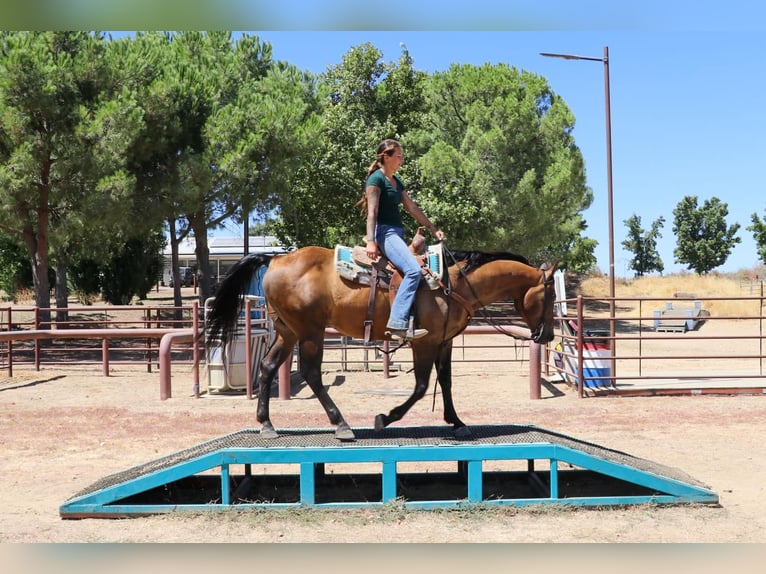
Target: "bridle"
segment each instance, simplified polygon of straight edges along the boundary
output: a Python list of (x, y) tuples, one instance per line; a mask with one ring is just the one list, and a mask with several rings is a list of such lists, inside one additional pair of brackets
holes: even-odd
[[(486, 306), (475, 291), (462, 267), (457, 266), (457, 262), (451, 251), (442, 242), (442, 247), (444, 251), (450, 258), (468, 287), (472, 296), (479, 304), (478, 310), (482, 316), (493, 329), (502, 334), (517, 339), (527, 339), (514, 333), (510, 332), (502, 325), (496, 322), (486, 310)], [(534, 330), (531, 333), (531, 338), (535, 343), (542, 333), (544, 328), (545, 318), (544, 311), (547, 307), (550, 296), (548, 292), (548, 288), (554, 281), (554, 277), (552, 273), (548, 276), (545, 269), (541, 269), (543, 276), (543, 314)], [(452, 292), (450, 286), (444, 291), (450, 301)], [(469, 313), (469, 321), (472, 315)], [(445, 332), (446, 330), (446, 319), (445, 321)]]
[[(498, 332), (514, 339), (526, 339), (514, 333), (508, 331), (504, 326), (497, 323), (486, 311), (486, 306), (481, 300), (468, 279), (463, 267), (457, 265), (457, 260), (452, 253), (442, 241), (442, 249), (450, 258), (468, 287), (472, 296), (479, 305), (478, 310), (486, 320), (489, 325)], [(451, 303), (453, 298), (460, 303), (466, 311), (468, 318), (466, 323), (472, 318), (472, 310), (468, 302), (454, 291), (449, 281), (449, 274), (446, 273), (448, 282), (446, 286), (440, 281), (438, 281), (447, 299), (447, 312), (445, 316), (443, 339), (446, 340)], [(543, 299), (543, 315), (531, 336), (533, 341), (537, 339), (543, 331), (545, 318), (544, 311), (548, 302), (548, 287), (553, 281), (553, 275), (546, 277), (546, 271), (542, 268), (544, 292)], [(436, 390), (437, 386), (435, 383), (431, 409), (435, 410)], [(437, 372), (437, 384), (441, 383)]]
[(548, 305), (550, 296), (548, 287), (554, 283), (554, 273), (552, 273), (548, 276), (546, 276), (546, 269), (540, 268), (543, 276), (543, 314), (535, 329), (531, 334), (531, 337), (533, 341), (537, 342), (545, 327), (545, 311)]

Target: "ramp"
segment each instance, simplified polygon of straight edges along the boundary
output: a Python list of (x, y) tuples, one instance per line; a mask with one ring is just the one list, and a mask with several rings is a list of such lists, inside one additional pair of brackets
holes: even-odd
[(694, 301), (693, 307), (674, 307), (672, 302), (666, 303), (665, 310), (656, 310), (653, 312), (654, 316), (654, 328), (656, 332), (678, 332), (683, 333), (697, 329), (704, 319), (709, 316), (709, 312), (701, 307), (701, 301)]
[(717, 494), (679, 470), (531, 425), (472, 426), (473, 441), (455, 440), (450, 427), (391, 427), (380, 433), (368, 428), (355, 430), (357, 441), (339, 443), (330, 429), (280, 430), (280, 439), (263, 439), (257, 429), (244, 429), (106, 477), (79, 492), (59, 507), (61, 518), (112, 518), (189, 510), (193, 511), (304, 506), (325, 507), (370, 507), (401, 499), (408, 508), (458, 507), (475, 504), (500, 505), (544, 505), (617, 506), (637, 504), (718, 503)]

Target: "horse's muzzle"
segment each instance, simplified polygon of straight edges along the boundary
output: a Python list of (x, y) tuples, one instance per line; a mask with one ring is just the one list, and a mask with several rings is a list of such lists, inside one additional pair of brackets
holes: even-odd
[(531, 337), (534, 342), (540, 344), (545, 344), (553, 340), (554, 336), (554, 332), (552, 328), (547, 326), (545, 323), (540, 323), (534, 331), (532, 332)]

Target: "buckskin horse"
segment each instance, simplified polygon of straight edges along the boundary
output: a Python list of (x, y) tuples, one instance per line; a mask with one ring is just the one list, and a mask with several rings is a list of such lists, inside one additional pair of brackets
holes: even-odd
[[(383, 341), (390, 303), (387, 291), (379, 290), (370, 303), (370, 286), (351, 281), (338, 274), (333, 249), (309, 245), (283, 255), (249, 254), (235, 263), (221, 283), (207, 317), (209, 339), (220, 341), (223, 350), (233, 338), (251, 279), (261, 266), (268, 265), (262, 282), (268, 312), (276, 334), (259, 367), (257, 420), (262, 426), (260, 433), (266, 438), (279, 437), (271, 421), (269, 406), (271, 384), (280, 365), (291, 356), (294, 345), (299, 344), (301, 374), (325, 410), (339, 440), (354, 440), (355, 435), (323, 385), (321, 374), (325, 329), (330, 326), (345, 336), (362, 339), (369, 308), (372, 314), (371, 340)], [(414, 365), (415, 387), (411, 396), (402, 404), (375, 418), (376, 432), (402, 418), (413, 405), (425, 395), (434, 365), (442, 392), (445, 422), (452, 425), (455, 438), (470, 439), (472, 433), (459, 418), (453, 405), (451, 366), (453, 338), (462, 332), (475, 311), (500, 300), (512, 299), (517, 313), (526, 322), (530, 339), (543, 345), (553, 339), (554, 305), (555, 295), (553, 277), (557, 264), (535, 268), (522, 256), (501, 252), (451, 251), (445, 290), (429, 290), (421, 283), (413, 309), (419, 326), (428, 330), (428, 336), (410, 341)]]

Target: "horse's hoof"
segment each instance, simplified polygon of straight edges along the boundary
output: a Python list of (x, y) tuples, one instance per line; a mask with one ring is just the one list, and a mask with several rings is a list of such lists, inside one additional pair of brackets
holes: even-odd
[(271, 440), (279, 438), (278, 434), (274, 428), (270, 423), (267, 423), (262, 426), (260, 433), (261, 437), (265, 439)]
[(473, 438), (470, 429), (466, 426), (463, 426), (454, 428), (454, 435), (456, 439), (463, 440), (470, 440)]
[(385, 420), (385, 416), (382, 414), (380, 414), (375, 417), (374, 431), (378, 432), (382, 431), (386, 426)]
[(336, 439), (343, 441), (354, 441), (356, 438), (354, 433), (351, 428), (347, 426), (340, 426), (336, 428), (335, 435)]

